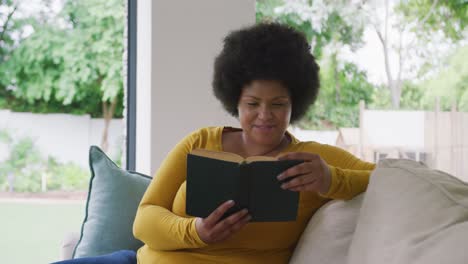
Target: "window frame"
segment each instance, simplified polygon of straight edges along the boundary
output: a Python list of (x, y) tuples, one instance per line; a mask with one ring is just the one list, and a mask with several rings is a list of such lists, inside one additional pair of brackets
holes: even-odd
[(127, 27), (128, 25), (127, 34), (127, 77), (126, 120), (126, 169), (135, 171), (136, 165), (136, 91), (136, 76), (137, 58), (136, 54), (137, 40), (137, 1), (133, 0), (127, 0), (127, 6), (128, 10), (127, 17)]

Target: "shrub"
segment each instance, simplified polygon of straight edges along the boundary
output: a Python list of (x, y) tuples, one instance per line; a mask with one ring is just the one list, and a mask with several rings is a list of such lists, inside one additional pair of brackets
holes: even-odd
[(28, 137), (15, 139), (9, 131), (4, 130), (0, 130), (0, 142), (7, 145), (10, 153), (4, 161), (0, 161), (0, 191), (8, 191), (13, 184), (13, 190), (17, 192), (40, 192), (42, 189), (42, 178), (46, 176), (47, 182), (46, 190), (85, 190), (88, 184), (89, 174), (87, 171), (76, 164), (69, 162), (64, 164), (57, 162), (55, 158), (50, 156), (45, 159), (42, 155), (32, 139)]

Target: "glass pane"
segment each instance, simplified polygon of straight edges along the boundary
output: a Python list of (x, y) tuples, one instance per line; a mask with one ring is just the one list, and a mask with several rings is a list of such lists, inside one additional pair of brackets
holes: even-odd
[(121, 0), (102, 1), (94, 0), (46, 0), (24, 1), (0, 1), (0, 204), (2, 233), (0, 240), (3, 263), (49, 263), (61, 259), (61, 243), (70, 234), (79, 233), (84, 216), (85, 204), (90, 177), (88, 152), (91, 145), (98, 145), (119, 165), (123, 163), (125, 126), (123, 119), (124, 76), (123, 71), (124, 59), (124, 28), (126, 24), (126, 2)]
[[(338, 146), (367, 161), (374, 162), (387, 158), (405, 158), (425, 162), (428, 166), (448, 172), (463, 180), (468, 181), (468, 91), (466, 84), (468, 53), (466, 29), (466, 15), (458, 11), (459, 7), (449, 1), (420, 3), (416, 1), (388, 1), (386, 5), (378, 1), (355, 1), (344, 5), (339, 1), (328, 1), (326, 5), (319, 1), (256, 1), (256, 22), (275, 21), (289, 25), (303, 32), (310, 42), (311, 51), (320, 66), (320, 92), (316, 101), (303, 118), (290, 131), (299, 138)], [(326, 136), (335, 133), (336, 137), (331, 140)]]

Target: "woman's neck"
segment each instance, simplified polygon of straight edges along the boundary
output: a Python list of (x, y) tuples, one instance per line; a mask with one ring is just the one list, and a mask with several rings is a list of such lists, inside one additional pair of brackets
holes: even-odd
[(254, 144), (250, 143), (248, 139), (245, 137), (244, 133), (240, 133), (241, 138), (240, 139), (242, 143), (241, 145), (243, 154), (245, 155), (242, 155), (246, 157), (253, 156), (276, 156), (284, 149), (289, 145), (289, 140), (286, 135), (283, 135), (281, 139), (277, 144), (271, 145), (264, 145)]

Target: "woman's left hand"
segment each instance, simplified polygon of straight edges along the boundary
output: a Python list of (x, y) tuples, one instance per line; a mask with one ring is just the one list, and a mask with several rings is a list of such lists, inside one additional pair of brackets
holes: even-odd
[[(316, 191), (322, 194), (326, 194), (329, 190), (331, 183), (331, 173), (326, 163), (319, 155), (311, 153), (301, 152), (292, 152), (279, 157), (279, 160), (304, 160), (304, 162), (288, 169), (278, 176), (278, 180), (286, 180), (287, 182), (281, 185), (282, 188), (293, 191)], [(293, 179), (287, 180), (292, 177)]]

